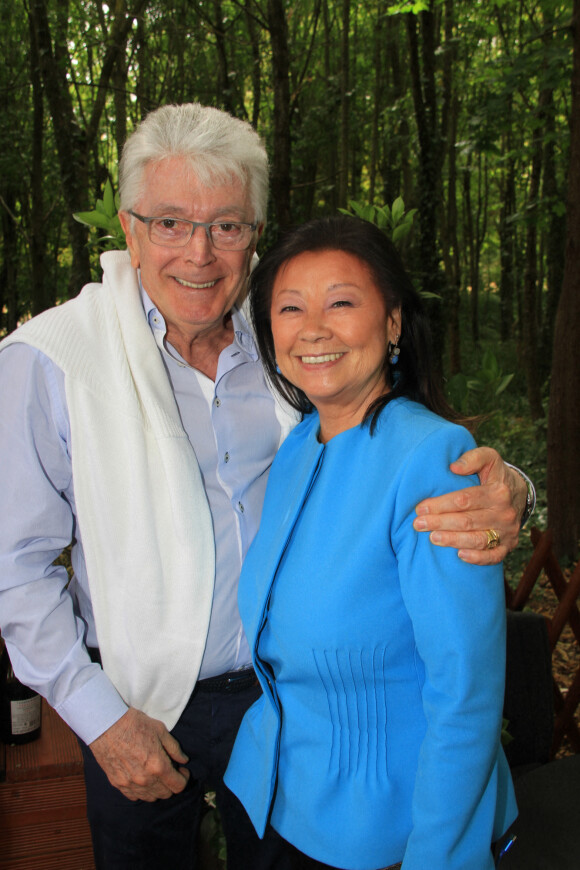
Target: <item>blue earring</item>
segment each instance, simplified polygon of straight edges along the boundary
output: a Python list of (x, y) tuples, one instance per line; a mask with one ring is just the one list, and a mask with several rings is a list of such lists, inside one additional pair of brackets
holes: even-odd
[(395, 365), (399, 362), (400, 349), (398, 345), (400, 335), (397, 334), (396, 339), (394, 345), (389, 341), (388, 348), (388, 357), (390, 365)]

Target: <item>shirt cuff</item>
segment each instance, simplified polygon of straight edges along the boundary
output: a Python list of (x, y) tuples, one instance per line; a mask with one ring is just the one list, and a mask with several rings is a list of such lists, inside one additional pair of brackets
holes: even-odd
[(88, 745), (107, 730), (127, 712), (128, 707), (123, 700), (103, 670), (95, 668), (96, 674), (76, 692), (61, 704), (55, 707), (56, 711), (75, 733), (82, 740)]

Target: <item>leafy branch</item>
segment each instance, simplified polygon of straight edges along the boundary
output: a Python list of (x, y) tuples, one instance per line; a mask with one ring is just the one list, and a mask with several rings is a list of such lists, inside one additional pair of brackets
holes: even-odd
[(397, 244), (407, 238), (413, 228), (413, 219), (418, 209), (413, 208), (406, 212), (402, 197), (397, 197), (390, 208), (387, 204), (380, 206), (360, 203), (354, 200), (349, 200), (349, 209), (338, 209), (342, 213), (347, 215), (353, 214), (376, 225), (387, 233), (393, 242)]
[(91, 243), (105, 250), (121, 250), (126, 248), (125, 236), (118, 216), (119, 202), (119, 196), (114, 194), (110, 180), (106, 181), (102, 199), (97, 199), (95, 210), (83, 212), (77, 212), (73, 214), (75, 220), (92, 228), (105, 231), (106, 235), (100, 236)]

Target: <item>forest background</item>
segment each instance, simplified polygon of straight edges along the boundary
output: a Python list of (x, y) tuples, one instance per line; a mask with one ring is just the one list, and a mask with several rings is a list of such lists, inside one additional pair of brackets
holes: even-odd
[(404, 259), (429, 306), (439, 358), (452, 401), (462, 412), (488, 415), (477, 436), (531, 474), (541, 498), (535, 524), (552, 527), (560, 554), (575, 557), (580, 533), (580, 367), (575, 341), (580, 323), (580, 122), (579, 0), (420, 0), (416, 2), (323, 0), (0, 0), (3, 62), (0, 73), (0, 336), (25, 318), (76, 294), (84, 283), (99, 276), (97, 236), (73, 216), (95, 208), (115, 214), (106, 182), (116, 191), (118, 158), (126, 137), (149, 111), (165, 103), (195, 100), (224, 109), (251, 122), (266, 141), (272, 168), (269, 220), (261, 245), (269, 245), (281, 227), (345, 208), (363, 208), (399, 239)]

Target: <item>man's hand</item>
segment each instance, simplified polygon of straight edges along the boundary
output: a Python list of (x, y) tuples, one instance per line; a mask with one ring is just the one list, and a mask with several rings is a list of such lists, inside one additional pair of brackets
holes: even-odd
[(131, 707), (116, 723), (89, 745), (97, 761), (103, 769), (112, 785), (116, 787), (130, 800), (154, 801), (161, 798), (166, 798), (184, 789), (190, 774), (186, 768), (180, 766), (188, 761), (179, 744), (162, 723)]
[[(431, 531), (430, 540), (437, 545), (457, 548), (459, 557), (466, 562), (483, 565), (497, 564), (518, 544), (521, 518), (525, 507), (527, 491), (526, 484), (517, 472), (505, 465), (497, 451), (485, 446), (468, 451), (449, 467), (453, 472), (461, 475), (477, 473), (482, 485), (423, 500), (416, 507), (417, 518), (414, 522), (414, 528), (420, 531)], [(490, 550), (486, 549), (488, 540), (487, 531), (491, 529), (495, 530), (500, 537), (500, 545)]]

